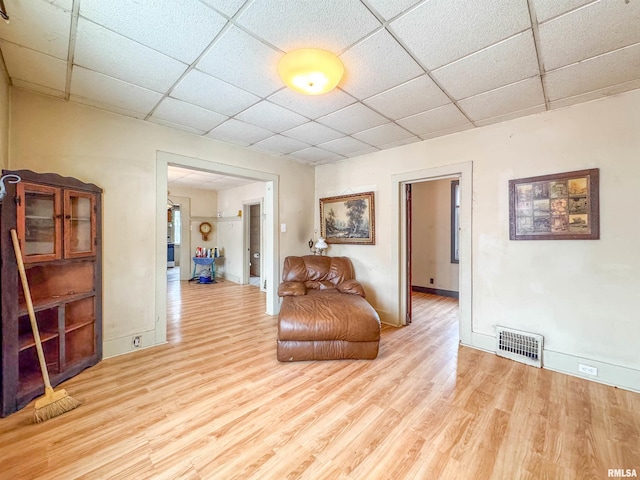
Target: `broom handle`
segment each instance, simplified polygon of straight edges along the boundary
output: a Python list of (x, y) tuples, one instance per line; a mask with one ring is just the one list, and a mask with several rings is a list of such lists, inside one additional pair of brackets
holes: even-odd
[(14, 249), (19, 271), (32, 330), (34, 338), (40, 366), (44, 382), (45, 388), (51, 390), (51, 386), (41, 341), (37, 324), (31, 296), (24, 265), (20, 246), (16, 231), (15, 229), (11, 229), (11, 233)]

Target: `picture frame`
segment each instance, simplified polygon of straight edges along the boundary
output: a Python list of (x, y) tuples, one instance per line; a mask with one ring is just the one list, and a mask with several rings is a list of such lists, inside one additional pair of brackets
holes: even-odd
[(320, 217), (321, 235), (328, 244), (350, 244), (375, 245), (375, 215), (374, 192), (369, 192), (329, 197), (319, 199), (320, 207)]
[(596, 168), (541, 176), (509, 180), (509, 227), (511, 240), (599, 240), (599, 169)]

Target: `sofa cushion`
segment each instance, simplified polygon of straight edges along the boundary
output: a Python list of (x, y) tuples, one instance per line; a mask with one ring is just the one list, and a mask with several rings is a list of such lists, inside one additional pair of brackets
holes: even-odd
[(336, 288), (331, 290), (309, 290), (305, 296), (285, 297), (280, 310), (278, 328), (278, 341), (314, 341), (337, 340), (356, 342), (378, 341), (380, 337), (380, 322), (378, 314), (368, 302), (360, 296), (340, 293)]
[[(333, 257), (310, 255), (299, 257), (286, 257), (284, 262), (282, 282), (307, 282), (307, 288), (321, 288), (321, 284), (328, 288), (329, 284), (336, 285), (345, 281), (356, 278), (351, 261), (346, 257)], [(309, 282), (319, 282), (313, 283), (311, 287)]]
[(295, 282), (291, 281), (281, 283), (278, 288), (278, 295), (282, 297), (287, 296), (296, 296), (305, 295), (307, 290), (305, 284), (302, 282)]
[(349, 294), (353, 294), (361, 296), (362, 298), (366, 298), (365, 292), (363, 287), (361, 283), (356, 280), (352, 279), (353, 280), (348, 280), (338, 284), (337, 289), (342, 293)]

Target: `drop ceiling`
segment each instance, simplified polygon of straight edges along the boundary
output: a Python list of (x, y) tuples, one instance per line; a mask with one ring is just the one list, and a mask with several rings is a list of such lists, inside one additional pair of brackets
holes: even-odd
[(191, 169), (170, 165), (167, 166), (167, 178), (170, 197), (172, 187), (183, 187), (203, 190), (222, 191), (254, 183), (256, 183), (256, 180), (218, 174), (210, 172)]
[[(53, 96), (310, 164), (327, 163), (594, 99), (640, 87), (640, 0), (311, 0), (23, 0), (6, 3), (11, 23), (0, 23), (0, 48), (12, 86)], [(277, 61), (286, 52), (301, 47), (318, 47), (338, 53), (347, 71), (337, 90), (323, 96), (305, 96), (286, 89), (277, 75)]]

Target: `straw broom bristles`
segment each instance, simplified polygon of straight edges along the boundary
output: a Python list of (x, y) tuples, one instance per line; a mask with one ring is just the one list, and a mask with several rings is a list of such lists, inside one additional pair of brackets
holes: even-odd
[(45, 396), (38, 399), (35, 404), (34, 420), (37, 424), (60, 415), (76, 408), (82, 403), (72, 397), (63, 389), (56, 391), (49, 387), (45, 388)]

